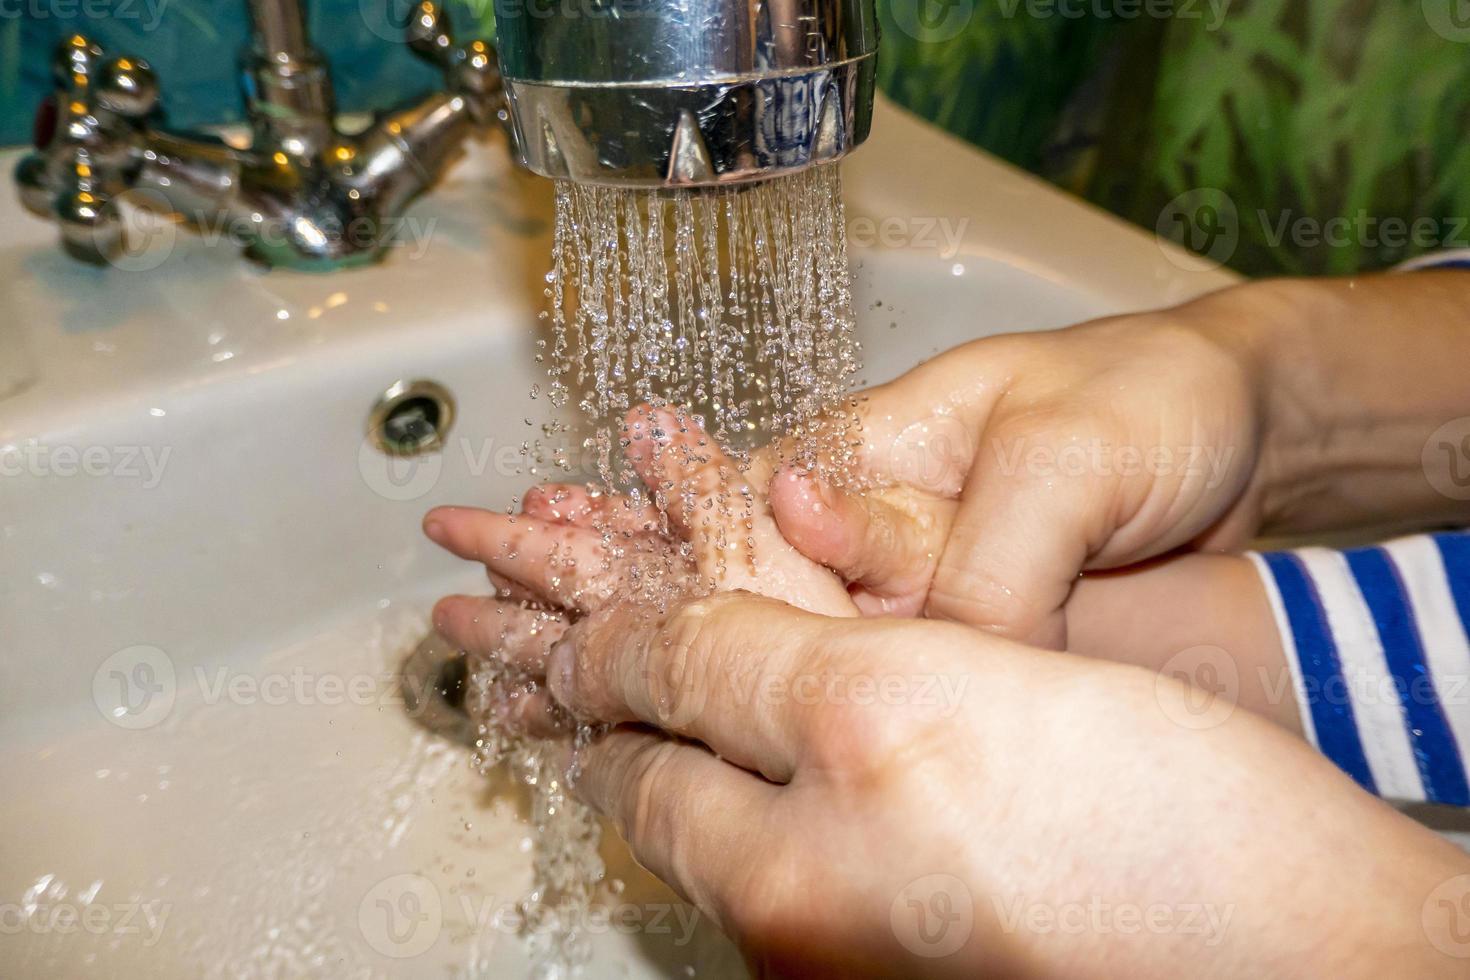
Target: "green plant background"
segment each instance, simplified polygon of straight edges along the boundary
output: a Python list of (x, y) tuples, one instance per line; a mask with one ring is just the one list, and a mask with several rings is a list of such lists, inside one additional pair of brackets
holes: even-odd
[[(1470, 2), (1453, 0), (878, 0), (883, 32), (879, 83), (895, 100), (962, 137), (1140, 224), (1180, 234), (1160, 218), (1208, 188), (1209, 201), (1228, 201), (1240, 239), (1229, 263), (1246, 273), (1340, 273), (1385, 267), (1429, 248), (1470, 243), (1470, 96)], [(112, 16), (88, 20), (82, 0), (25, 0), (26, 16), (0, 18), (0, 143), (25, 142), (35, 105), (48, 91), (50, 53), (61, 37), (80, 29), (113, 50), (145, 56), (163, 78), (169, 123), (185, 127), (240, 118), (235, 54), (246, 40), (244, 0), (104, 0)], [(312, 34), (333, 65), (339, 104), (346, 109), (380, 109), (434, 85), (436, 75), (395, 42), (385, 5), (403, 0), (316, 0), (310, 4)], [(463, 35), (493, 31), (488, 0), (454, 0), (448, 5)], [(1412, 242), (1386, 232), (1387, 219), (1431, 219), (1433, 231)], [(1332, 242), (1289, 229), (1323, 227), (1331, 218), (1348, 219)]]

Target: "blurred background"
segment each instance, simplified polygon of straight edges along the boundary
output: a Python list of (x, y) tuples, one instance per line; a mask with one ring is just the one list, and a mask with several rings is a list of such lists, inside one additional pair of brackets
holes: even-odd
[[(1128, 219), (1249, 274), (1318, 274), (1380, 269), (1427, 251), (1470, 243), (1470, 0), (878, 0), (883, 32), (879, 82), (894, 100), (963, 138)], [(147, 58), (163, 80), (164, 108), (171, 126), (189, 127), (238, 120), (242, 112), (236, 65), (247, 36), (244, 0), (0, 0), (0, 145), (29, 143), (36, 107), (50, 91), (50, 56), (60, 38), (79, 30), (114, 52)], [(331, 60), (339, 106), (347, 111), (379, 109), (438, 85), (439, 77), (401, 44), (408, 0), (308, 0), (313, 39)], [(491, 0), (449, 0), (459, 36), (494, 35)]]

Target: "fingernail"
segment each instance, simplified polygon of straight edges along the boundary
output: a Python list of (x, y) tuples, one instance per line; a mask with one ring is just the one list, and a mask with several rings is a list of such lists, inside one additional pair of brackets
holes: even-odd
[(553, 644), (547, 662), (547, 683), (553, 697), (564, 705), (569, 705), (573, 694), (573, 672), (575, 660), (575, 648), (570, 640), (564, 638)]

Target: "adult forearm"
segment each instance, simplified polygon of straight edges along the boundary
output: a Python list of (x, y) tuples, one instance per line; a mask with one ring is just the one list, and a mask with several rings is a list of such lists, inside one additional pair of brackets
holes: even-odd
[(1445, 270), (1339, 279), (1261, 281), (1215, 294), (1187, 307), (1206, 328), (1232, 343), (1252, 362), (1265, 422), (1264, 449), (1257, 477), (1262, 534), (1288, 534), (1358, 526), (1419, 527), (1462, 521), (1470, 514), (1470, 271)]

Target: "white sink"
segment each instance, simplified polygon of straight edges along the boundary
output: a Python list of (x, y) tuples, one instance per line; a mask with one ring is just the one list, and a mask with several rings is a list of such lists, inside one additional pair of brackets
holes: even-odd
[[(429, 240), (369, 269), (322, 277), (250, 269), (231, 248), (180, 235), (122, 269), (86, 269), (61, 256), (50, 227), (20, 212), (11, 187), (0, 189), (0, 362), (34, 376), (29, 387), (0, 401), (0, 820), (0, 974), (8, 978), (518, 976), (527, 972), (525, 946), (493, 918), (529, 885), (528, 831), (511, 792), (471, 772), (464, 751), (423, 732), (396, 702), (391, 674), (424, 629), (429, 602), (448, 591), (484, 589), (483, 577), (429, 545), (418, 532), (424, 509), (445, 502), (507, 505), (529, 478), (504, 465), (528, 433), (534, 330), (549, 242), (549, 184), (509, 168), (502, 145), (479, 148), (412, 211)], [(1097, 315), (1171, 303), (1228, 282), (1125, 226), (883, 105), (870, 143), (844, 166), (853, 229), (857, 302), (872, 382), (889, 378), (931, 353), (984, 333), (1052, 327)], [(591, 976), (738, 975), (734, 951), (706, 925), (685, 934), (689, 914), (610, 842), (608, 864), (627, 884), (614, 925), (599, 931)], [(460, 412), (446, 452), (396, 484), (362, 436), (369, 406), (395, 380), (435, 380), (453, 392)], [(137, 713), (109, 717), (125, 694)], [(940, 233), (964, 232), (951, 255)]]

